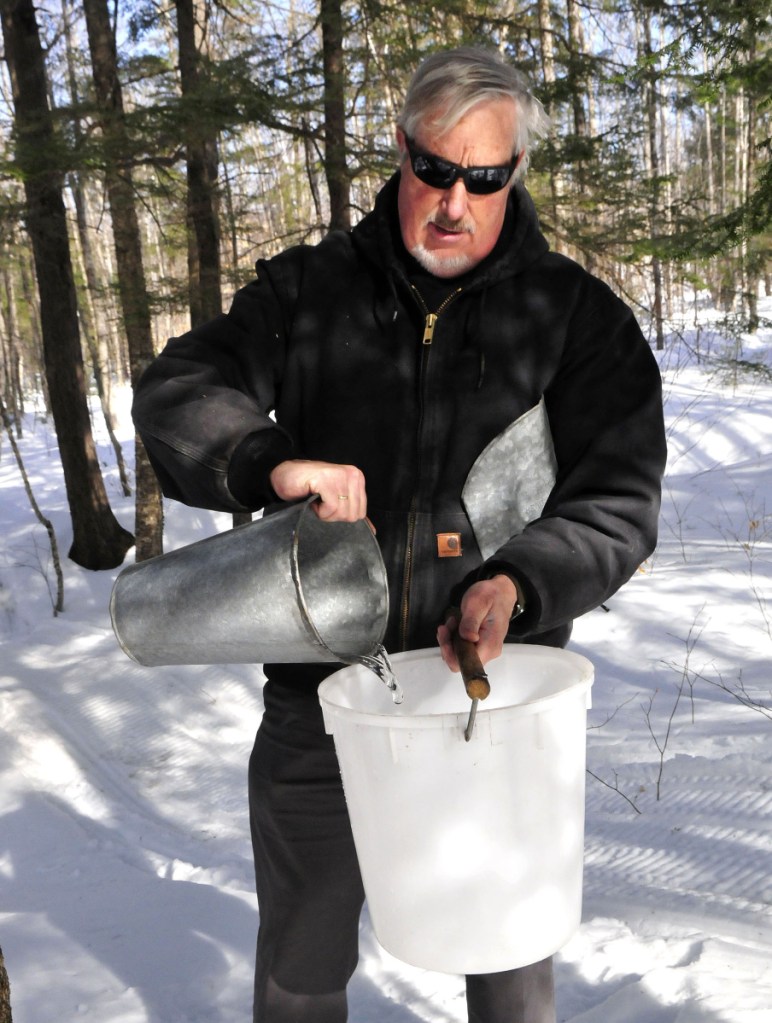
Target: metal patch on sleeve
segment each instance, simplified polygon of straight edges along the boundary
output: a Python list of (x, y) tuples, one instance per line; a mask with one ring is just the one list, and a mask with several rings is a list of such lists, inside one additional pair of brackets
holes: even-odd
[(555, 483), (557, 464), (545, 402), (543, 397), (539, 403), (520, 417), (489, 443), (472, 466), (462, 491), (462, 499), (483, 559), (490, 558), (512, 537), (522, 532), (526, 525), (540, 515)]
[(440, 533), (436, 534), (437, 542), (437, 556), (441, 558), (450, 557), (459, 557), (463, 555), (461, 539), (461, 534), (456, 532)]

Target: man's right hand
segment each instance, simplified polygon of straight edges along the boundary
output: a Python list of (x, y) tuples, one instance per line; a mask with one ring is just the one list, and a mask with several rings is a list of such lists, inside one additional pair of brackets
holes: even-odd
[(270, 483), (278, 497), (287, 501), (298, 500), (316, 494), (321, 500), (313, 506), (320, 519), (330, 521), (357, 521), (366, 517), (367, 505), (364, 475), (356, 466), (298, 459), (281, 462), (270, 472)]

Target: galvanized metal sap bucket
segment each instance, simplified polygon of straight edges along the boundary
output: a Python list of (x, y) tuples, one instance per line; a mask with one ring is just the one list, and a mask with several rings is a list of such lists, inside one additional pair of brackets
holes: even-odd
[(367, 523), (324, 522), (314, 513), (313, 499), (161, 556), (127, 567), (117, 578), (109, 604), (113, 628), (123, 651), (142, 665), (292, 662), (354, 662), (374, 653), (384, 637), (388, 612), (388, 592), (385, 568), (377, 541)]

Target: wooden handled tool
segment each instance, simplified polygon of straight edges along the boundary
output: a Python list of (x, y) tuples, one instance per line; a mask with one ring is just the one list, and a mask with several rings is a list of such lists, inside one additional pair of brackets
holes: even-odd
[[(490, 692), (488, 677), (478, 656), (476, 644), (468, 640), (463, 639), (456, 630), (453, 634), (453, 648), (459, 662), (466, 692), (472, 702), (468, 723), (464, 733), (466, 741), (470, 740), (474, 725), (479, 700), (486, 698)], [(453, 617), (457, 623), (461, 621), (461, 611), (457, 608), (450, 608), (446, 615), (446, 620)]]

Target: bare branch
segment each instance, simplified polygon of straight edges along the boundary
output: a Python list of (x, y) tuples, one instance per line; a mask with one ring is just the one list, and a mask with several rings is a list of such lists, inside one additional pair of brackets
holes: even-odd
[(29, 502), (36, 517), (46, 530), (48, 535), (57, 582), (57, 588), (56, 601), (52, 600), (54, 617), (64, 610), (64, 583), (55, 531), (50, 520), (44, 516), (34, 496), (22, 457), (14, 436), (11, 422), (3, 401), (0, 396), (0, 415), (16, 461), (20, 471)]

